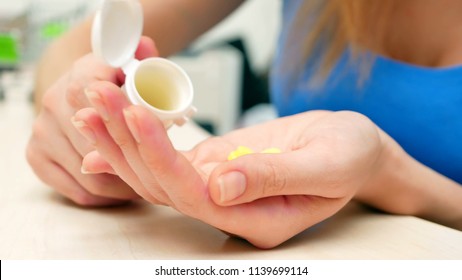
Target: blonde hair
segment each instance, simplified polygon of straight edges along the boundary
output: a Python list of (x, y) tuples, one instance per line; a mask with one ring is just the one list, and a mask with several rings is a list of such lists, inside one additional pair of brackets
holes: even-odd
[(393, 1), (389, 0), (302, 0), (303, 4), (297, 12), (285, 42), (286, 48), (303, 38), (297, 50), (289, 55), (289, 59), (284, 62), (282, 71), (288, 71), (293, 82), (300, 77), (307, 61), (314, 63), (316, 70), (308, 84), (318, 86), (322, 84), (331, 72), (337, 61), (347, 48), (351, 51), (353, 61), (360, 61), (360, 79), (358, 83), (367, 78), (373, 62), (373, 57), (364, 51), (368, 48), (380, 53), (384, 52), (384, 41), (386, 28)]

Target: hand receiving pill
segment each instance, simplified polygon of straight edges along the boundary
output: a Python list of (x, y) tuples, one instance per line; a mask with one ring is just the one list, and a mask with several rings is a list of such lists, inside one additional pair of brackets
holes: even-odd
[[(244, 155), (255, 153), (254, 152), (251, 148), (243, 146), (238, 146), (238, 148), (230, 153), (228, 156), (228, 159), (229, 161), (235, 159)], [(281, 150), (277, 148), (271, 147), (273, 148), (268, 148), (262, 151), (261, 152), (261, 153), (270, 154), (274, 154), (281, 153)]]

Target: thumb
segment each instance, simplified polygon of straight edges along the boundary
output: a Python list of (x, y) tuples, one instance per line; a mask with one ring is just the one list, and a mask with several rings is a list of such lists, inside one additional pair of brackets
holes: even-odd
[(250, 202), (262, 198), (274, 196), (289, 195), (309, 195), (329, 197), (331, 194), (327, 193), (322, 187), (322, 177), (327, 174), (323, 173), (324, 166), (319, 159), (320, 154), (300, 150), (278, 154), (249, 154), (219, 165), (215, 168), (210, 177), (209, 182), (209, 192), (212, 199), (217, 205), (227, 206), (240, 204)]
[[(137, 49), (135, 53), (135, 57), (139, 60), (140, 60), (151, 57), (155, 57), (159, 56), (159, 53), (157, 48), (153, 40), (150, 38), (146, 36), (142, 36), (138, 45)], [(123, 84), (125, 81), (125, 75), (121, 69), (119, 69), (117, 73), (118, 82), (119, 81)]]
[(144, 59), (150, 57), (159, 56), (159, 53), (157, 48), (153, 40), (150, 38), (146, 36), (142, 36), (139, 43), (138, 47), (135, 53), (135, 57), (138, 59)]

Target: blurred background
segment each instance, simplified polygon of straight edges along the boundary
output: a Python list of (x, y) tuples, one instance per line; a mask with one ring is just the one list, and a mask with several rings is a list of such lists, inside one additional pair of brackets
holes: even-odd
[[(195, 90), (195, 98), (194, 103), (198, 110), (195, 120), (213, 134), (220, 135), (232, 129), (253, 124), (274, 118), (276, 116), (273, 108), (269, 102), (267, 77), (279, 31), (281, 0), (247, 0), (236, 12), (197, 40), (186, 50), (170, 58), (182, 66), (191, 77)], [(30, 102), (33, 91), (34, 71), (35, 64), (46, 46), (84, 18), (90, 16), (102, 1), (94, 0), (0, 0), (0, 103), (11, 102)]]

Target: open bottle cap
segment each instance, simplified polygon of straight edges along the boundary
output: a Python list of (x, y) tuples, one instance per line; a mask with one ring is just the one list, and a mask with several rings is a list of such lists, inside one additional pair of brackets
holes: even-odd
[(138, 0), (105, 0), (94, 18), (92, 29), (92, 45), (93, 53), (102, 59), (108, 64), (113, 67), (126, 69), (131, 62), (135, 60), (134, 56), (142, 34), (143, 24), (143, 13), (142, 8)]
[(141, 105), (150, 109), (164, 122), (165, 127), (169, 127), (173, 124), (182, 125), (193, 115), (196, 110), (192, 105), (193, 95), (193, 87), (189, 77), (178, 65), (164, 58), (154, 57), (138, 61), (135, 57), (135, 53), (142, 35), (143, 23), (143, 13), (141, 4), (136, 0), (105, 0), (94, 18), (92, 30), (92, 48), (95, 55), (114, 68), (122, 68), (126, 76), (123, 88), (128, 98), (132, 104)]

